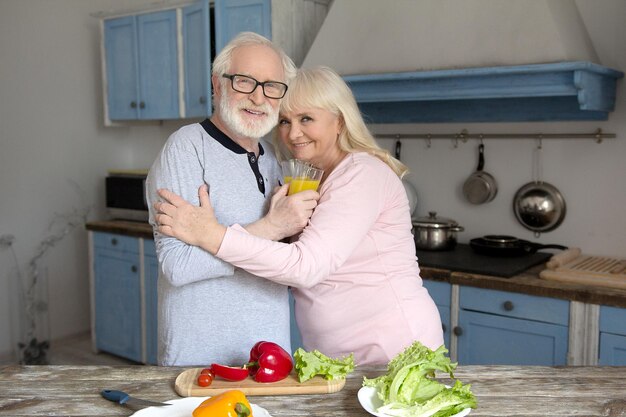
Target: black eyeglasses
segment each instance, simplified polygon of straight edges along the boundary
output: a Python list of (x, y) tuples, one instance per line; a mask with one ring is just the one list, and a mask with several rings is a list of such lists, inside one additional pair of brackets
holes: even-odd
[(239, 74), (223, 74), (223, 77), (231, 80), (231, 85), (234, 90), (241, 93), (249, 94), (255, 91), (258, 85), (262, 86), (263, 93), (267, 98), (278, 99), (283, 98), (286, 93), (288, 86), (284, 83), (276, 81), (270, 81), (260, 82), (251, 77)]

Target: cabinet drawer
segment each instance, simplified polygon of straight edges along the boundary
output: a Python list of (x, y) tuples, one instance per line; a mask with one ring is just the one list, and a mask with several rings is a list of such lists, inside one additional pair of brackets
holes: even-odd
[(149, 256), (156, 257), (156, 252), (154, 240), (150, 239), (145, 239), (143, 240), (144, 244), (144, 254), (145, 256)]
[(600, 310), (600, 332), (607, 332), (619, 335), (626, 335), (626, 309), (606, 306), (602, 306)]
[(95, 247), (105, 249), (121, 251), (126, 252), (139, 253), (139, 242), (137, 238), (115, 234), (99, 232), (95, 232), (93, 235), (93, 242)]
[(569, 302), (564, 300), (493, 290), (488, 290), (471, 287), (460, 287), (460, 308), (467, 310), (485, 312), (505, 316), (533, 320), (541, 322), (558, 324), (567, 326), (569, 322)]
[(426, 288), (436, 304), (439, 306), (445, 306), (449, 307), (451, 302), (451, 284), (444, 282), (433, 281), (427, 280), (423, 280), (423, 286)]

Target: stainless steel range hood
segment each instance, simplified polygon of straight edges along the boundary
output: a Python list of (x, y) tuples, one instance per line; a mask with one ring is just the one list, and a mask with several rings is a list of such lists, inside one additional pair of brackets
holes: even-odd
[(386, 3), (376, 0), (335, 0), (302, 66), (328, 65), (340, 72), (350, 84), (365, 116), (373, 123), (548, 121), (553, 120), (605, 120), (614, 108), (616, 83), (623, 73), (600, 65), (575, 0), (462, 0), (394, 0)]

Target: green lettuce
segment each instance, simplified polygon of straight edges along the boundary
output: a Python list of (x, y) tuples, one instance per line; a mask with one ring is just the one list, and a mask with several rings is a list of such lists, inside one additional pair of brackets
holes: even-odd
[(477, 404), (475, 397), (470, 390), (470, 385), (464, 385), (456, 379), (454, 386), (449, 388), (435, 379), (436, 371), (444, 372), (454, 379), (453, 372), (457, 364), (451, 362), (446, 355), (448, 351), (443, 345), (434, 351), (424, 346), (420, 342), (415, 342), (389, 362), (386, 374), (372, 379), (364, 378), (363, 386), (376, 387), (378, 397), (382, 400), (383, 404), (377, 411), (391, 416), (406, 417), (445, 417), (454, 415), (466, 408), (476, 408)]
[(304, 382), (312, 378), (317, 375), (319, 375), (328, 380), (343, 378), (349, 373), (353, 371), (355, 366), (353, 354), (342, 358), (333, 359), (316, 350), (308, 352), (301, 348), (299, 348), (294, 352), (295, 366), (300, 382)]

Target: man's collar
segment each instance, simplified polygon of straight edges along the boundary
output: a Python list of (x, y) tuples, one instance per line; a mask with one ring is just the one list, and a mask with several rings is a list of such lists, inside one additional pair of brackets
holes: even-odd
[[(211, 120), (207, 118), (202, 122), (200, 124), (208, 134), (216, 140), (226, 148), (237, 154), (245, 154), (250, 153), (240, 145), (233, 140), (218, 128)], [(261, 143), (259, 141), (259, 155), (264, 155), (264, 150)]]

